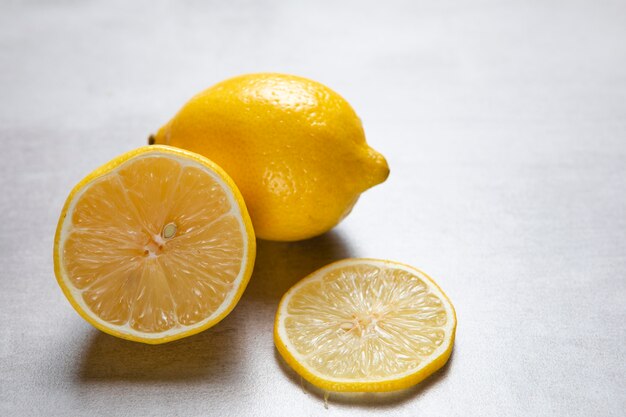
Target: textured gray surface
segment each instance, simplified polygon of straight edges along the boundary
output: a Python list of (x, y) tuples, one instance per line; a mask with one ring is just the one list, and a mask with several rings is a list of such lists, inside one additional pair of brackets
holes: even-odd
[[(0, 236), (0, 415), (168, 415), (349, 416), (501, 415), (623, 416), (626, 406), (626, 3), (619, 1), (484, 1), (326, 2), (169, 2), (1, 2), (0, 7), (0, 136), (3, 162), (0, 166), (2, 229)], [(195, 92), (238, 73), (269, 70), (301, 74), (324, 82), (348, 98), (363, 118), (370, 143), (388, 157), (392, 172), (388, 182), (366, 193), (349, 218), (331, 233), (310, 241), (290, 244), (259, 242), (258, 262), (250, 286), (235, 311), (218, 326), (195, 337), (162, 346), (145, 346), (111, 338), (94, 329), (73, 312), (55, 282), (51, 259), (53, 235), (58, 214), (70, 188), (88, 172), (118, 154), (140, 145)], [(417, 388), (392, 396), (331, 397), (327, 411), (319, 394), (306, 384), (306, 394), (293, 373), (282, 365), (272, 345), (272, 321), (279, 297), (295, 281), (323, 264), (351, 255), (394, 259), (418, 266), (436, 278), (458, 308), (459, 325), (455, 350), (448, 366)]]

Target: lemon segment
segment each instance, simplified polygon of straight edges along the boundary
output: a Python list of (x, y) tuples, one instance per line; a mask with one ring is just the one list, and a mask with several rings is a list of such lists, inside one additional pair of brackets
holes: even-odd
[(243, 200), (231, 179), (216, 165), (202, 156), (167, 146), (154, 146), (137, 149), (117, 158), (95, 171), (78, 184), (68, 197), (58, 224), (54, 248), (55, 271), (59, 285), (74, 308), (89, 322), (104, 332), (123, 338), (148, 343), (161, 343), (195, 334), (217, 323), (232, 310), (247, 285), (255, 260), (255, 237)]
[(293, 369), (312, 384), (329, 391), (350, 392), (367, 391), (378, 392), (402, 389), (416, 384), (444, 365), (450, 356), (455, 336), (456, 318), (454, 308), (445, 294), (426, 274), (412, 267), (395, 262), (369, 259), (347, 259), (329, 265), (313, 273), (296, 284), (282, 297), (275, 320), (274, 337), (278, 351)]

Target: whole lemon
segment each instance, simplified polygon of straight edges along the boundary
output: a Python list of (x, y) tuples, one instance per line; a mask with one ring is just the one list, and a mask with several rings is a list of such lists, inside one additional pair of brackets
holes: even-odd
[(150, 139), (151, 143), (171, 145), (201, 154), (220, 165), (233, 179), (244, 196), (257, 236), (267, 240), (290, 241), (310, 238), (328, 231), (342, 220), (350, 211), (363, 191), (384, 181), (390, 172), (383, 156), (367, 145), (361, 121), (346, 100), (326, 86), (311, 80), (295, 76), (271, 73), (262, 73), (239, 76), (219, 83), (195, 96), (164, 126)]

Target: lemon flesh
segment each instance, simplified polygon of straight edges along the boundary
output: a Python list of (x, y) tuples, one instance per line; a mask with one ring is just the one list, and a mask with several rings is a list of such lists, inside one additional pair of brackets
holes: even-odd
[(123, 338), (149, 343), (161, 343), (194, 334), (215, 324), (232, 310), (249, 280), (255, 256), (255, 238), (243, 200), (232, 181), (219, 167), (199, 155), (169, 147), (158, 146), (141, 148), (117, 158), (94, 172), (77, 185), (68, 198), (59, 221), (54, 250), (55, 270), (59, 284), (72, 305), (86, 320), (103, 331)]
[(221, 82), (193, 97), (152, 139), (154, 143), (175, 146), (202, 154), (219, 164), (234, 180), (244, 196), (258, 237), (271, 240), (291, 241), (309, 238), (328, 231), (342, 220), (351, 210), (361, 193), (386, 179), (390, 171), (385, 158), (366, 143), (363, 127), (360, 120), (348, 102), (338, 94), (320, 83), (291, 75), (262, 73), (240, 76)]
[(445, 364), (450, 355), (454, 340), (456, 321), (454, 308), (444, 293), (428, 276), (413, 267), (389, 261), (366, 259), (347, 259), (324, 267), (300, 281), (285, 294), (280, 303), (276, 317), (274, 335), (276, 345), (283, 358), (303, 377), (316, 386), (329, 391), (388, 391), (406, 388), (416, 384)]

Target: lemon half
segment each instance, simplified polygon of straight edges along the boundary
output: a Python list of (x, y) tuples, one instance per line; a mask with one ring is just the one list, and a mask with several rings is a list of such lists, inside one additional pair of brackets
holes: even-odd
[(455, 311), (449, 299), (431, 278), (413, 267), (390, 261), (367, 259), (347, 259), (326, 266), (298, 282), (282, 297), (275, 320), (274, 335), (276, 347), (288, 364), (299, 374), (311, 383), (327, 391), (348, 392), (370, 391), (377, 392), (397, 390), (415, 385), (444, 365), (450, 356), (454, 341), (456, 325)]
[(87, 176), (73, 190), (66, 201), (58, 224), (54, 246), (54, 265), (58, 282), (71, 304), (84, 319), (102, 331), (122, 338), (151, 344), (167, 342), (197, 333), (217, 323), (231, 311), (244, 291), (253, 268), (256, 250), (254, 233), (243, 199), (232, 181), (221, 168), (202, 156), (166, 146), (152, 146), (140, 148), (116, 158)]

